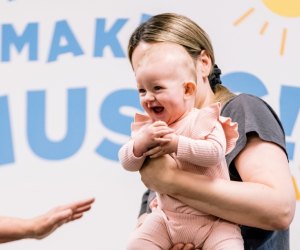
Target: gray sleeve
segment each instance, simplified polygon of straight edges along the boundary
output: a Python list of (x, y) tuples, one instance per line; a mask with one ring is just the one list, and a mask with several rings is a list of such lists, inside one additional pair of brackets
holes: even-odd
[(238, 123), (239, 138), (237, 142), (236, 146), (232, 152), (226, 156), (227, 164), (228, 164), (231, 177), (236, 176), (240, 180), (239, 176), (234, 166), (233, 161), (238, 154), (243, 150), (247, 142), (247, 138), (249, 134), (254, 133), (258, 135), (261, 139), (265, 141), (272, 142), (280, 146), (285, 152), (287, 154), (285, 146), (285, 136), (283, 128), (281, 123), (278, 117), (272, 108), (268, 104), (258, 97), (247, 94), (240, 94), (225, 105), (222, 111), (222, 116), (230, 117), (233, 121)]

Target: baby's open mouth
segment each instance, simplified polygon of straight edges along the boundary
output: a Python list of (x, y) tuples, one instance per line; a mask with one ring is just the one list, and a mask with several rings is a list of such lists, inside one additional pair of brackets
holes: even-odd
[(164, 108), (165, 107), (157, 106), (155, 107), (150, 108), (152, 109), (154, 113), (158, 114), (162, 112), (163, 112)]

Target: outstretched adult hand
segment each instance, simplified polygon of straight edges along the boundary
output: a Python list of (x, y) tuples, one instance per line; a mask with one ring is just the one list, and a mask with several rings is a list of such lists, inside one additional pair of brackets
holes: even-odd
[(46, 213), (31, 219), (25, 219), (21, 218), (0, 216), (0, 243), (3, 243), (27, 238), (42, 239), (50, 234), (62, 225), (71, 221), (76, 220), (82, 217), (85, 212), (91, 209), (91, 206), (94, 201), (94, 197), (89, 199), (83, 200), (75, 202), (61, 206), (56, 207), (52, 209)]
[(56, 207), (52, 209), (48, 212), (40, 216), (36, 217), (32, 219), (33, 229), (33, 238), (40, 239), (44, 238), (50, 234), (63, 224), (76, 220), (82, 217), (85, 212), (91, 209), (91, 206), (94, 201), (94, 197), (86, 200), (74, 202), (66, 205)]

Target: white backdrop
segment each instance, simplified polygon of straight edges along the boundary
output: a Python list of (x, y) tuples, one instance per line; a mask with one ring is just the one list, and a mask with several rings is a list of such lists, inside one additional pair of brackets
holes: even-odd
[[(300, 105), (299, 44), (300, 5), (291, 1), (277, 1), (266, 6), (264, 1), (248, 1), (230, 0), (226, 1), (158, 0), (147, 1), (55, 0), (50, 1), (34, 0), (0, 0), (0, 73), (0, 215), (30, 217), (46, 211), (53, 206), (92, 196), (97, 198), (93, 208), (84, 218), (61, 228), (43, 241), (27, 240), (3, 244), (0, 248), (6, 250), (39, 250), (62, 249), (115, 250), (124, 249), (124, 244), (135, 224), (144, 187), (137, 173), (125, 172), (116, 160), (116, 149), (127, 140), (130, 119), (136, 110), (135, 81), (126, 54), (127, 41), (131, 33), (145, 16), (166, 12), (175, 12), (189, 16), (208, 32), (214, 45), (217, 63), (223, 71), (224, 83), (237, 92), (250, 92), (263, 97), (277, 111), (285, 126), (291, 159), (290, 166), (294, 177), (296, 194), (299, 200), (300, 166), (300, 132), (299, 109)], [(291, 247), (295, 250), (300, 248), (299, 232), (300, 226), (300, 215), (298, 210), (291, 228)], [(284, 12), (272, 12), (278, 8), (285, 7)]]

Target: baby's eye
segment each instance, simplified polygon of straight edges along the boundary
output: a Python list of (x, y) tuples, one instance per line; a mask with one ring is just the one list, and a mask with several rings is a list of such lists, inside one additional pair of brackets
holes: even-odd
[(155, 90), (157, 91), (162, 89), (162, 87), (160, 86), (155, 86), (154, 89)]
[(146, 90), (144, 89), (138, 89), (138, 92), (141, 94), (145, 94)]

